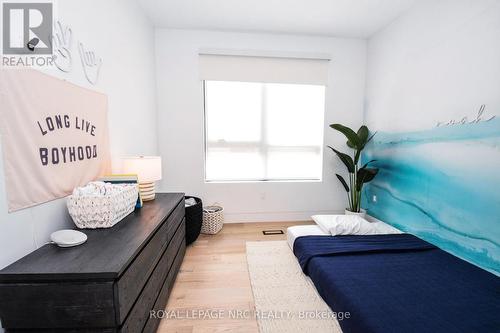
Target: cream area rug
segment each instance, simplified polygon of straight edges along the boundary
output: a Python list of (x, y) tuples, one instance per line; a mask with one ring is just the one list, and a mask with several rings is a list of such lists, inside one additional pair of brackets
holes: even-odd
[(256, 315), (259, 327), (261, 333), (325, 332), (332, 333), (342, 333), (341, 329), (334, 314), (318, 294), (312, 282), (302, 271), (295, 257), (285, 241), (262, 241), (258, 242), (246, 242), (246, 251), (249, 271), (256, 309)]

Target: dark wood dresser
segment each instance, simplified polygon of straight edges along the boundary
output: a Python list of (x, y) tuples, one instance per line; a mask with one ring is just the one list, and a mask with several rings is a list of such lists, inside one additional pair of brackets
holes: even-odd
[(7, 332), (27, 331), (38, 332), (89, 332), (155, 332), (159, 323), (159, 319), (150, 318), (150, 311), (164, 309), (185, 252), (184, 193), (158, 193), (155, 200), (144, 204), (143, 208), (135, 211), (110, 229), (82, 230), (89, 237), (85, 244), (71, 248), (60, 248), (49, 243), (0, 271), (0, 318)]

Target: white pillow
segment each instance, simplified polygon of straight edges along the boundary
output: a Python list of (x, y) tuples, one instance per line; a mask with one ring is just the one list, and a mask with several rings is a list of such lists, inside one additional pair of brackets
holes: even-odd
[(311, 217), (324, 232), (329, 233), (334, 236), (339, 235), (367, 235), (382, 234), (399, 233), (399, 230), (389, 227), (381, 226), (380, 223), (371, 223), (361, 217), (354, 215), (315, 215)]

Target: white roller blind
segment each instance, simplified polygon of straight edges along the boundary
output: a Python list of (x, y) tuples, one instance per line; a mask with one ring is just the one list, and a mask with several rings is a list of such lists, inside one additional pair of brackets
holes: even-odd
[(328, 65), (329, 61), (324, 59), (310, 59), (294, 58), (229, 55), (199, 54), (200, 80), (255, 82), (276, 83), (306, 84), (313, 85), (327, 85), (328, 77)]

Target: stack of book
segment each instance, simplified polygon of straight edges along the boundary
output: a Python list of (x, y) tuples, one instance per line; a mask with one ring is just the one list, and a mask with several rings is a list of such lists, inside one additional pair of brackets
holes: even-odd
[[(110, 174), (100, 178), (99, 180), (104, 182), (116, 184), (137, 184), (138, 187), (138, 178), (137, 174)], [(137, 198), (136, 208), (141, 208), (143, 205), (143, 201), (139, 190), (138, 200)]]

